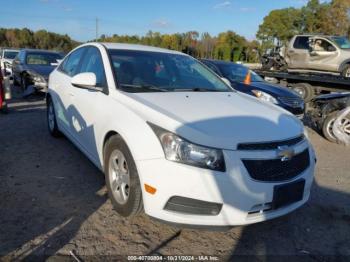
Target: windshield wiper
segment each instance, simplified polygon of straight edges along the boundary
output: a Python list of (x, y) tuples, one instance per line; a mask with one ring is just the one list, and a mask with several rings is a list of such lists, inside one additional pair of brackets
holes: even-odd
[(220, 92), (222, 91), (218, 90), (203, 88), (196, 87), (194, 88), (178, 88), (174, 89), (174, 91), (181, 92)]
[(169, 90), (164, 88), (160, 88), (152, 85), (141, 85), (125, 84), (121, 84), (122, 87), (136, 88), (137, 89), (150, 90), (162, 92), (167, 92), (171, 90)]

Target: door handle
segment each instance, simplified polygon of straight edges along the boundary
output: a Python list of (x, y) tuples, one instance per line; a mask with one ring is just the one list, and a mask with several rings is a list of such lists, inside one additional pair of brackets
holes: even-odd
[(71, 97), (74, 97), (74, 94), (73, 93), (69, 93), (70, 98)]

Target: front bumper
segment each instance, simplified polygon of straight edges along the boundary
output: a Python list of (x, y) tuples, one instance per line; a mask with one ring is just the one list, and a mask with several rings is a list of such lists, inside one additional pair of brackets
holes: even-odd
[[(296, 153), (300, 153), (310, 146), (310, 165), (303, 173), (291, 180), (283, 182), (274, 183), (256, 181), (251, 178), (241, 160), (242, 159), (272, 159), (276, 158), (276, 151), (224, 151), (227, 172), (218, 172), (180, 164), (163, 159), (157, 159), (138, 161), (136, 162), (142, 185), (147, 184), (157, 189), (156, 193), (153, 195), (146, 193), (143, 187), (143, 196), (145, 212), (152, 217), (168, 222), (187, 225), (206, 226), (222, 226), (245, 225), (263, 221), (284, 215), (298, 208), (308, 201), (310, 194), (310, 190), (312, 183), (315, 164), (315, 154), (308, 142), (304, 141), (294, 147)], [(222, 204), (220, 212), (216, 215), (198, 215), (164, 210), (170, 198), (177, 196), (208, 202)], [(289, 183), (301, 179), (305, 179), (305, 186), (302, 200), (274, 210), (264, 211), (264, 205), (273, 201), (274, 186)], [(261, 206), (260, 212), (251, 212), (255, 208)]]
[(47, 92), (48, 88), (48, 85), (46, 81), (46, 83), (42, 82), (34, 82), (33, 85), (37, 91), (46, 92)]

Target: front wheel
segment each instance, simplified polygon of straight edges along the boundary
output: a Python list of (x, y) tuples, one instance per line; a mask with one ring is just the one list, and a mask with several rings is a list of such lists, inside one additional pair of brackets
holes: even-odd
[[(325, 121), (323, 122), (323, 126), (322, 130), (325, 137), (330, 141), (335, 143), (339, 141), (338, 140), (334, 134), (333, 130), (334, 124), (338, 116), (338, 112), (340, 111), (334, 111), (326, 117)], [(348, 116), (342, 119), (341, 120), (341, 129), (343, 130), (344, 134), (348, 136), (350, 139), (350, 117), (348, 114)]]
[(345, 66), (342, 72), (341, 71), (341, 75), (345, 78), (350, 78), (350, 64), (349, 64), (345, 65)]
[(115, 209), (121, 216), (128, 217), (137, 215), (142, 211), (143, 207), (142, 194), (140, 182), (135, 163), (128, 147), (124, 141), (118, 134), (110, 138), (106, 143), (104, 153), (104, 166), (106, 186), (108, 190), (108, 194)]
[(28, 79), (26, 75), (24, 73), (21, 77), (20, 84), (23, 91), (25, 91), (27, 88), (29, 84), (28, 83)]

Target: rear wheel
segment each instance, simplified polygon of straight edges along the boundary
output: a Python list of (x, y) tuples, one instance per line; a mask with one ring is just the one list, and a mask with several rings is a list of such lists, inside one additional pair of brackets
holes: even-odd
[(142, 194), (140, 182), (138, 174), (134, 160), (128, 147), (122, 138), (118, 135), (113, 135), (106, 143), (104, 153), (104, 162), (105, 178), (109, 196), (115, 209), (120, 215), (125, 217), (134, 216), (140, 213), (143, 209)]
[(315, 95), (315, 93), (314, 89), (310, 84), (304, 83), (303, 83), (292, 84), (291, 89), (293, 90), (299, 94), (299, 96), (303, 98), (305, 102), (309, 102)]
[(47, 103), (47, 120), (49, 133), (54, 137), (60, 137), (61, 135), (61, 133), (58, 128), (55, 112), (54, 105), (52, 100), (49, 96)]
[(342, 72), (341, 73), (344, 78), (350, 78), (350, 64), (349, 64), (345, 65), (345, 66)]

